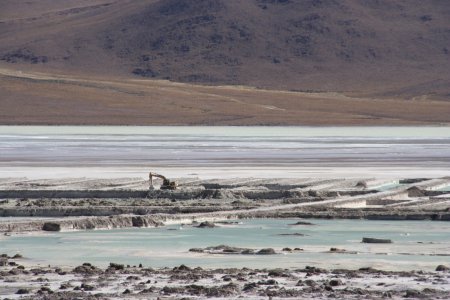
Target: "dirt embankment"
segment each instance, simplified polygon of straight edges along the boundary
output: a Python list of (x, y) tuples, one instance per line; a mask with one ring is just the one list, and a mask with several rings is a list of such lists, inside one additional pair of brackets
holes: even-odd
[[(176, 190), (148, 190), (148, 183), (141, 179), (124, 178), (115, 180), (69, 179), (27, 181), (26, 179), (6, 179), (0, 183), (0, 217), (21, 217), (3, 220), (0, 224), (0, 232), (38, 231), (43, 229), (45, 223), (52, 222), (61, 230), (159, 226), (165, 223), (189, 223), (194, 221), (245, 218), (338, 218), (382, 220), (423, 220), (450, 221), (450, 196), (447, 191), (438, 189), (450, 185), (450, 177), (432, 179), (423, 178), (412, 180), (400, 180), (397, 186), (387, 182), (372, 180), (363, 181), (356, 179), (349, 180), (337, 179), (252, 179), (238, 178), (227, 181), (221, 180), (180, 180), (181, 186)], [(386, 190), (382, 188), (386, 184), (392, 187)]]

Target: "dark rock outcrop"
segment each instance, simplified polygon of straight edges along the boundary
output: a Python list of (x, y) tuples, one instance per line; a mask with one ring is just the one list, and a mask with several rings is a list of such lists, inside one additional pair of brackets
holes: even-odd
[(289, 274), (284, 271), (285, 270), (279, 269), (275, 269), (268, 272), (268, 274), (269, 277), (289, 277)]
[(272, 248), (265, 248), (260, 250), (255, 254), (262, 255), (269, 255), (276, 254), (275, 250)]
[(108, 268), (108, 269), (117, 270), (124, 270), (125, 266), (122, 264), (112, 263), (111, 262)]
[(49, 231), (56, 232), (61, 230), (61, 225), (57, 223), (47, 222), (43, 224), (42, 230), (45, 231)]
[(8, 258), (6, 257), (0, 257), (0, 267), (8, 265)]
[(36, 55), (31, 51), (28, 49), (17, 49), (19, 50), (12, 51), (7, 53), (3, 55), (0, 59), (6, 62), (11, 63), (25, 62), (33, 64), (44, 63), (48, 62), (48, 57), (46, 56), (42, 56)]
[(87, 291), (91, 291), (95, 290), (95, 287), (92, 285), (84, 283), (82, 283), (80, 287), (82, 290)]
[(440, 272), (449, 271), (450, 269), (450, 268), (444, 265), (439, 265), (436, 267), (436, 271), (442, 271)]
[(408, 195), (408, 197), (422, 197), (426, 196), (425, 191), (424, 191), (419, 188), (415, 186), (414, 186), (407, 189)]
[(132, 226), (135, 227), (144, 227), (145, 225), (145, 221), (142, 217), (138, 216), (134, 217), (132, 217)]
[(236, 247), (225, 245), (220, 245), (216, 246), (212, 246), (204, 248), (192, 248), (188, 250), (191, 252), (205, 253), (212, 254), (231, 254), (252, 255), (256, 254), (259, 255), (265, 255), (276, 254), (275, 250), (271, 248), (267, 248), (258, 250), (248, 248), (244, 248)]
[(191, 248), (190, 247), (189, 252), (193, 252), (202, 253), (204, 252), (204, 249), (200, 248)]
[(213, 228), (217, 226), (212, 222), (206, 221), (205, 222), (201, 222), (198, 226), (195, 227), (199, 228)]
[(218, 246), (208, 247), (203, 250), (206, 250), (210, 252), (210, 253), (214, 253), (233, 254), (239, 254), (243, 251), (247, 249), (243, 248), (235, 247), (224, 245), (220, 245)]
[(329, 253), (335, 253), (352, 254), (356, 254), (359, 252), (355, 251), (349, 251), (345, 249), (333, 248), (335, 247), (331, 248), (330, 247)]
[(173, 270), (175, 272), (188, 272), (192, 271), (192, 269), (183, 264), (178, 267), (174, 267)]
[(393, 243), (392, 240), (388, 239), (371, 238), (363, 237), (362, 242), (363, 243)]
[(284, 233), (280, 234), (277, 235), (281, 236), (305, 236), (305, 234), (299, 233)]
[(15, 293), (19, 295), (25, 294), (29, 294), (30, 292), (30, 290), (25, 288), (22, 288), (20, 289)]
[(251, 249), (246, 249), (242, 251), (241, 254), (248, 255), (250, 255), (255, 254), (255, 250)]
[(299, 221), (297, 222), (292, 224), (288, 224), (292, 226), (299, 225), (315, 225), (315, 224), (305, 221)]
[(333, 279), (329, 281), (329, 285), (333, 287), (342, 285), (344, 283), (339, 279)]
[(102, 270), (94, 266), (89, 263), (84, 263), (83, 265), (75, 267), (73, 270), (74, 273), (77, 273), (87, 275), (101, 274), (102, 272)]

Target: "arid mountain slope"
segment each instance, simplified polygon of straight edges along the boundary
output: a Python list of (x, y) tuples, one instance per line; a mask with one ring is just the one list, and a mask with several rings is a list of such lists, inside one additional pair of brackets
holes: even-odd
[(69, 72), (73, 74), (90, 74), (139, 78), (144, 77), (184, 82), (217, 85), (246, 85), (279, 90), (341, 92), (368, 96), (404, 98), (409, 99), (423, 97), (445, 100), (450, 99), (450, 2), (443, 0), (174, 0), (96, 0), (92, 1), (80, 0), (59, 1), (55, 0), (5, 0), (0, 2), (0, 64), (7, 68), (51, 72)]

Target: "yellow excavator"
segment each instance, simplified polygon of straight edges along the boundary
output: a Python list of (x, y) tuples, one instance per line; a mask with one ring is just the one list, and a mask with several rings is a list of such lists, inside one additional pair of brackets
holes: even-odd
[(149, 174), (149, 178), (150, 190), (152, 190), (154, 189), (153, 182), (153, 177), (159, 178), (163, 180), (163, 182), (161, 186), (160, 187), (161, 190), (176, 190), (178, 185), (177, 184), (175, 181), (171, 181), (164, 176), (162, 175), (150, 172)]

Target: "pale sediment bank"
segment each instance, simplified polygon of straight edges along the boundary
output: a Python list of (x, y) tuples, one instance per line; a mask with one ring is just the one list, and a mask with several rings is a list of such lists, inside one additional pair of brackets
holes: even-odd
[[(81, 178), (42, 180), (31, 180), (10, 178), (0, 180), (0, 216), (10, 218), (3, 218), (0, 223), (0, 232), (40, 231), (47, 221), (58, 225), (60, 230), (104, 229), (114, 228), (159, 226), (167, 224), (210, 220), (249, 218), (357, 218), (373, 220), (425, 220), (450, 221), (450, 177), (433, 179), (421, 178), (404, 178), (393, 181), (383, 181), (372, 179), (320, 179), (314, 178), (292, 179), (274, 179), (240, 178), (221, 180), (178, 179), (180, 186), (176, 191), (162, 190), (148, 191), (148, 181), (132, 178), (101, 180)], [(43, 220), (38, 218), (52, 218)]]
[(450, 221), (450, 213), (441, 211), (401, 211), (383, 210), (328, 209), (324, 210), (317, 210), (289, 212), (258, 212), (230, 211), (206, 213), (176, 214), (157, 214), (145, 215), (121, 214), (108, 216), (72, 217), (46, 218), (20, 218), (18, 221), (13, 218), (8, 218), (0, 223), (0, 232), (7, 233), (18, 233), (25, 232), (42, 231), (46, 223), (57, 224), (57, 229), (53, 231), (87, 230), (96, 229), (106, 229), (140, 227), (155, 227), (174, 224), (189, 224), (196, 221), (197, 222), (209, 221), (213, 222), (228, 219), (275, 218), (315, 218), (338, 219), (356, 219), (379, 220), (423, 220)]

